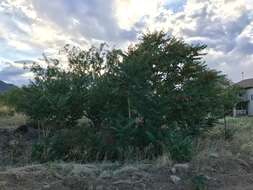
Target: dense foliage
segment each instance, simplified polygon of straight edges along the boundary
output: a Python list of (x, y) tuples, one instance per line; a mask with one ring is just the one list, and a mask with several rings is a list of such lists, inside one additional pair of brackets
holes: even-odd
[[(82, 50), (78, 48), (66, 46), (65, 51), (69, 59), (68, 64), (63, 66), (58, 60), (46, 58), (47, 67), (36, 65), (32, 66), (32, 71), (35, 75), (35, 80), (29, 85), (22, 89), (21, 101), (17, 104), (19, 109), (35, 120), (42, 122), (46, 126), (51, 126), (54, 131), (48, 139), (35, 147), (35, 157), (45, 159), (45, 151), (48, 159), (84, 160), (105, 159), (126, 159), (128, 152), (134, 158), (151, 158), (168, 151), (173, 159), (182, 160), (189, 160), (191, 156), (192, 139), (198, 136), (203, 131), (212, 125), (213, 121), (222, 115), (224, 108), (224, 90), (229, 84), (225, 78), (216, 71), (208, 69), (203, 60), (205, 45), (191, 45), (169, 36), (162, 32), (157, 33), (145, 34), (135, 46), (129, 48), (127, 52), (119, 50), (109, 50), (104, 43), (99, 49), (93, 47), (88, 50)], [(86, 117), (90, 124), (82, 128), (76, 126), (77, 119)]]

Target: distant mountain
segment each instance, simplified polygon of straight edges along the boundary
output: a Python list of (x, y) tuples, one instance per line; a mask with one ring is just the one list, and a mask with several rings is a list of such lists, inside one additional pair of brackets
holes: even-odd
[(5, 92), (14, 88), (16, 88), (16, 86), (15, 85), (6, 83), (0, 80), (0, 93), (1, 93)]

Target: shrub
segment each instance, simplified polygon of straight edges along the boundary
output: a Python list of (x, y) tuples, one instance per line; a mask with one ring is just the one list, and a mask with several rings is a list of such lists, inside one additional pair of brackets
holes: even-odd
[(193, 138), (190, 136), (186, 136), (180, 132), (174, 132), (174, 131), (169, 133), (168, 146), (167, 144), (168, 151), (172, 159), (181, 162), (190, 161), (193, 155)]
[(207, 180), (206, 176), (202, 175), (197, 175), (192, 178), (192, 182), (194, 190), (207, 190)]
[(52, 132), (47, 136), (41, 139), (38, 143), (33, 146), (33, 150), (32, 155), (33, 160), (38, 160), (42, 162), (57, 160), (72, 161), (91, 161), (96, 159), (96, 153), (99, 152), (95, 150), (99, 147), (97, 144), (98, 138), (95, 131), (91, 128), (87, 126), (77, 127), (73, 130), (67, 129), (61, 129), (56, 133)]
[(69, 128), (58, 130), (57, 133), (51, 132), (48, 136), (41, 139), (38, 143), (33, 146), (32, 159), (42, 162), (58, 160), (86, 162), (97, 160), (109, 160), (113, 161), (120, 160), (134, 160), (153, 159), (160, 155), (169, 154), (172, 159), (179, 161), (190, 161), (192, 154), (192, 137), (186, 136), (179, 132), (171, 132), (167, 131), (164, 135), (147, 131), (147, 129), (135, 128), (132, 123), (127, 126), (116, 128), (97, 130), (90, 126), (81, 126), (70, 129)]
[[(82, 50), (78, 48), (66, 46), (65, 50), (69, 59), (67, 69), (63, 69), (58, 60), (45, 58), (47, 66), (34, 65), (31, 70), (35, 76), (35, 80), (22, 90), (22, 102), (19, 106), (20, 110), (29, 115), (32, 119), (49, 123), (54, 129), (46, 145), (38, 145), (37, 149), (41, 152), (41, 147), (46, 146), (46, 155), (51, 159), (63, 159), (67, 160), (76, 159), (86, 160), (95, 159), (125, 159), (123, 152), (128, 151), (135, 157), (143, 153), (143, 158), (151, 158), (162, 154), (164, 150), (168, 150), (174, 159), (181, 160), (189, 160), (191, 156), (191, 144), (193, 138), (197, 137), (210, 126), (221, 114), (220, 110), (224, 108), (223, 101), (224, 89), (229, 82), (217, 71), (208, 69), (202, 59), (205, 45), (191, 45), (169, 36), (161, 31), (156, 33), (143, 35), (139, 43), (124, 52), (120, 50), (108, 50), (103, 43), (99, 49), (93, 47), (88, 50)], [(89, 127), (75, 129), (77, 120), (84, 116), (92, 123)], [(151, 152), (146, 154), (147, 150)]]

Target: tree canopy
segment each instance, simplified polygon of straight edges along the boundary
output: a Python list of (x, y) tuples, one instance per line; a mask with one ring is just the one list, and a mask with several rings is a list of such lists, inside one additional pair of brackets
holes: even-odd
[[(43, 121), (59, 128), (76, 127), (76, 120), (84, 116), (90, 121), (90, 128), (96, 131), (97, 137), (101, 139), (100, 151), (104, 152), (103, 156), (119, 157), (119, 150), (125, 150), (131, 147), (142, 151), (152, 146), (154, 155), (161, 154), (165, 146), (171, 153), (184, 143), (190, 145), (189, 138), (197, 136), (211, 125), (212, 121), (221, 116), (221, 110), (224, 110), (224, 90), (230, 83), (218, 72), (207, 67), (203, 59), (206, 46), (200, 44), (194, 45), (188, 44), (163, 32), (156, 32), (143, 35), (138, 43), (130, 47), (125, 51), (117, 49), (109, 50), (104, 43), (99, 48), (91, 47), (88, 51), (67, 45), (64, 49), (68, 57), (67, 69), (62, 69), (61, 64), (58, 60), (46, 58), (47, 68), (36, 64), (30, 69), (35, 75), (35, 80), (27, 86), (22, 89), (21, 98), (18, 108), (35, 120)], [(183, 156), (188, 149), (184, 152), (174, 154)]]

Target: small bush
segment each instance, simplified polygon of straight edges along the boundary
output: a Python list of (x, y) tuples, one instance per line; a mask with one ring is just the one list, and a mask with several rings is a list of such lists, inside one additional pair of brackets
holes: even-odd
[[(42, 138), (39, 143), (35, 144), (33, 147), (32, 159), (38, 161), (43, 162), (56, 160), (73, 161), (85, 162), (97, 160), (109, 160), (113, 161), (120, 160), (122, 161), (127, 160), (134, 160), (153, 159), (164, 154), (165, 153), (170, 155), (172, 159), (179, 161), (189, 161), (192, 156), (192, 138), (184, 136), (178, 132), (165, 133), (163, 137), (156, 134), (145, 133), (144, 129), (138, 129), (125, 125), (126, 131), (119, 131), (115, 129), (109, 129), (98, 130), (91, 126), (87, 125), (88, 126), (81, 126), (70, 129), (66, 129), (58, 130), (57, 133), (51, 132), (49, 136)], [(168, 136), (167, 134), (172, 134)]]
[(203, 175), (197, 175), (192, 178), (193, 189), (196, 190), (207, 190), (207, 180), (205, 176)]
[(32, 160), (36, 161), (43, 162), (49, 161), (49, 158), (47, 153), (48, 147), (49, 145), (43, 141), (40, 142), (35, 144), (34, 144), (32, 148), (32, 152), (31, 156)]
[(33, 160), (38, 160), (42, 162), (57, 160), (72, 161), (87, 161), (96, 159), (96, 147), (97, 139), (95, 130), (89, 127), (85, 127), (77, 127), (73, 129), (62, 129), (56, 132), (58, 133), (51, 132), (48, 136), (41, 139), (38, 143), (33, 146), (33, 151), (32, 156)]
[(190, 161), (193, 155), (193, 140), (191, 136), (186, 136), (179, 132), (171, 132), (168, 141), (169, 141), (168, 148), (168, 152), (169, 152), (172, 159), (180, 162), (189, 161)]

